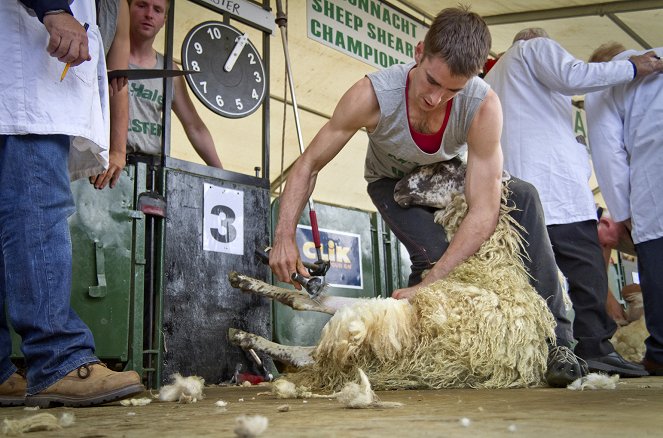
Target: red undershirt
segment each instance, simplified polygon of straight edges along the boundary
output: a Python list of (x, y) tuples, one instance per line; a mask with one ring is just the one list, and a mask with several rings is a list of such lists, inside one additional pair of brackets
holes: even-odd
[(415, 131), (409, 121), (409, 107), (408, 103), (409, 79), (406, 82), (406, 108), (408, 121), (408, 125), (412, 138), (421, 151), (430, 154), (437, 152), (440, 148), (443, 135), (448, 122), (452, 106), (453, 98), (448, 101), (446, 107), (446, 111), (443, 123), (439, 131), (432, 134), (425, 134)]

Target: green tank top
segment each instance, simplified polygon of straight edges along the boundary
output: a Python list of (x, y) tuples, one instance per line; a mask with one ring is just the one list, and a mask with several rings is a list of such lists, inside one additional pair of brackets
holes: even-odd
[[(127, 144), (127, 153), (139, 153), (151, 155), (161, 155), (162, 135), (163, 87), (163, 78), (129, 81), (129, 122)], [(164, 64), (164, 57), (157, 52), (154, 68), (162, 68)], [(142, 69), (139, 65), (128, 64), (131, 69)]]

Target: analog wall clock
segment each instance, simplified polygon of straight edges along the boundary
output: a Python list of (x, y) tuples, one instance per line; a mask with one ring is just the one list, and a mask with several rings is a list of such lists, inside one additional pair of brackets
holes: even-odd
[(231, 118), (238, 118), (248, 116), (257, 110), (265, 97), (266, 89), (265, 69), (260, 55), (246, 34), (227, 24), (216, 21), (208, 21), (197, 25), (188, 32), (182, 46), (182, 63), (184, 69), (199, 72), (194, 75), (187, 75), (186, 79), (195, 96), (209, 109), (220, 115)]

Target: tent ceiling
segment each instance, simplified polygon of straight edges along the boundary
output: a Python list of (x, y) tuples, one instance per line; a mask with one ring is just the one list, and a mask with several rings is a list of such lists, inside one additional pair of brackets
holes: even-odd
[[(543, 0), (521, 1), (510, 1), (476, 0), (471, 3), (473, 10), (483, 16), (490, 27), (494, 37), (493, 52), (498, 53), (509, 47), (512, 36), (520, 29), (533, 26), (544, 27), (553, 38), (581, 59), (586, 59), (599, 43), (614, 40), (633, 48), (649, 48), (659, 46), (663, 43), (663, 35), (660, 31), (660, 24), (663, 17), (663, 1), (657, 0), (601, 2), (581, 1), (553, 1)], [(439, 3), (432, 0), (403, 0), (398, 3), (420, 14), (428, 20), (432, 20)]]
[[(635, 49), (663, 46), (663, 0), (596, 2), (576, 0), (473, 0), (470, 8), (484, 17), (489, 24), (493, 40), (492, 53), (500, 53), (509, 47), (516, 32), (526, 27), (543, 27), (557, 41), (579, 59), (586, 60), (595, 48), (606, 41), (616, 41)], [(306, 38), (306, 0), (283, 0), (288, 16), (288, 45), (304, 143), (308, 143), (333, 112), (336, 103), (347, 88), (375, 68)], [(298, 156), (299, 152), (292, 107), (283, 105), (283, 99), (290, 101), (289, 94), (284, 93), (285, 63), (278, 27), (271, 41), (270, 83), (271, 109), (270, 115), (271, 151), (270, 177), (275, 188), (282, 169), (287, 169)], [(366, 145), (365, 132), (358, 132), (346, 147), (318, 176), (314, 200), (371, 210), (375, 209), (366, 194), (363, 176), (363, 161)], [(226, 169), (253, 175), (254, 167), (260, 165), (259, 136), (260, 117), (257, 113), (244, 119), (234, 120), (224, 119), (211, 113), (201, 105), (196, 106), (213, 134)], [(220, 17), (203, 8), (184, 0), (175, 0), (175, 60), (179, 59), (179, 48), (187, 31), (195, 24)], [(394, 6), (428, 23), (441, 8), (455, 6), (458, 2), (442, 2), (435, 0), (402, 0), (389, 2)], [(174, 121), (173, 134), (174, 150), (173, 154), (192, 161), (199, 161), (188, 144), (179, 124)], [(254, 42), (260, 37), (256, 34), (250, 34)], [(284, 114), (286, 119), (284, 133), (282, 129)]]

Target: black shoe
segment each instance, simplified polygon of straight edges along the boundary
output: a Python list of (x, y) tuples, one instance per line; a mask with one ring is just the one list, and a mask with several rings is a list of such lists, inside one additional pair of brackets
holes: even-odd
[(663, 364), (658, 363), (653, 361), (646, 358), (642, 359), (642, 364), (647, 371), (648, 371), (649, 375), (656, 376), (663, 376)]
[(588, 367), (591, 372), (598, 372), (610, 374), (618, 374), (622, 377), (626, 378), (633, 377), (641, 377), (650, 375), (642, 365), (627, 361), (620, 355), (616, 352), (609, 353), (611, 354), (596, 358), (586, 359)]
[(583, 360), (578, 358), (568, 347), (562, 346), (551, 346), (549, 349), (545, 379), (549, 386), (553, 387), (562, 388), (567, 386), (571, 383), (587, 373), (587, 369)]

